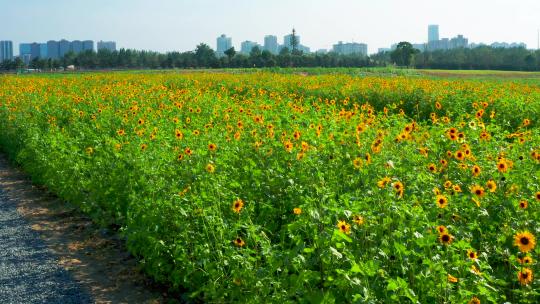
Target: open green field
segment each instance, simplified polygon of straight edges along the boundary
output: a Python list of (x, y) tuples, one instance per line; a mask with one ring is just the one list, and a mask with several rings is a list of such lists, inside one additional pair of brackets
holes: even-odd
[(416, 70), (422, 75), (431, 76), (445, 78), (443, 77), (452, 78), (457, 78), (472, 79), (470, 78), (495, 79), (515, 80), (524, 79), (533, 79), (537, 80), (540, 79), (540, 72), (532, 72), (510, 71), (477, 70)]
[(147, 274), (193, 302), (374, 303), (536, 303), (540, 302), (538, 267), (540, 248), (535, 244), (540, 231), (540, 84), (537, 73), (419, 71), (387, 69), (277, 70), (178, 71), (152, 71), (11, 76), (0, 76), (0, 147), (41, 185), (74, 204), (104, 226), (118, 227), (125, 236), (130, 252), (137, 256)]

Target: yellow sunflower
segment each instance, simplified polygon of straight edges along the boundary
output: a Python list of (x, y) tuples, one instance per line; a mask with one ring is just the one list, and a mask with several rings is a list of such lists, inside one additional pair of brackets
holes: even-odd
[(472, 260), (476, 260), (478, 257), (477, 253), (473, 250), (469, 249), (468, 251), (467, 249), (467, 254), (468, 258)]
[(496, 191), (497, 187), (497, 185), (495, 181), (491, 180), (490, 180), (486, 183), (486, 187), (490, 190), (489, 191), (492, 193)]
[(215, 172), (215, 168), (214, 165), (211, 164), (207, 164), (206, 167), (206, 171), (210, 173), (214, 173)]
[(446, 227), (442, 225), (440, 225), (436, 227), (436, 231), (437, 230), (439, 234), (447, 233), (448, 231)]
[(355, 215), (353, 218), (353, 222), (354, 222), (358, 225), (363, 225), (364, 223), (364, 219), (363, 217), (359, 215)]
[(447, 232), (442, 232), (444, 233), (440, 233), (439, 237), (439, 241), (443, 244), (446, 245), (450, 245), (453, 241), (454, 237)]
[(534, 235), (527, 231), (521, 231), (523, 232), (518, 232), (514, 237), (514, 245), (518, 247), (520, 251), (526, 253), (534, 249), (536, 242)]
[(344, 221), (338, 221), (337, 226), (340, 231), (346, 234), (350, 234), (350, 225)]
[(436, 198), (436, 203), (439, 208), (445, 208), (448, 204), (448, 199), (443, 195), (437, 195)]

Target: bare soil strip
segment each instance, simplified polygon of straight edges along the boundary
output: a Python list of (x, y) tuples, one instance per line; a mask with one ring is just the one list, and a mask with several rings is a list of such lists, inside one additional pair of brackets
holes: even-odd
[(17, 204), (17, 210), (30, 224), (32, 230), (37, 231), (49, 250), (56, 257), (58, 265), (67, 270), (80, 285), (89, 293), (96, 303), (164, 303), (166, 295), (141, 273), (137, 265), (137, 261), (127, 251), (122, 240), (119, 235), (94, 225), (90, 219), (81, 214), (78, 210), (52, 195), (48, 194), (45, 189), (34, 186), (25, 174), (10, 164), (4, 155), (0, 155), (0, 187), (11, 202)]

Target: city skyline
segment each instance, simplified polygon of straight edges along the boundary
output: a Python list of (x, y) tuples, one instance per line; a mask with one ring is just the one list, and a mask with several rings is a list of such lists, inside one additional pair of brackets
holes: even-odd
[[(516, 3), (501, 0), (468, 2), (463, 0), (431, 2), (424, 0), (411, 0), (405, 4), (397, 1), (383, 0), (373, 3), (349, 0), (325, 1), (311, 1), (303, 0), (290, 3), (283, 0), (277, 0), (271, 3), (258, 3), (254, 1), (236, 0), (226, 3), (207, 0), (188, 0), (184, 1), (160, 0), (151, 2), (139, 0), (130, 1), (120, 0), (111, 3), (104, 0), (88, 2), (79, 1), (53, 0), (45, 2), (34, 0), (19, 2), (0, 0), (1, 9), (0, 18), (11, 25), (8, 30), (0, 31), (0, 40), (12, 40), (14, 45), (14, 54), (18, 54), (18, 43), (59, 39), (73, 40), (83, 37), (97, 41), (102, 39), (116, 41), (119, 47), (163, 52), (192, 50), (201, 42), (215, 48), (215, 37), (223, 32), (233, 37), (235, 50), (241, 50), (241, 41), (252, 41), (263, 45), (266, 34), (281, 37), (295, 27), (302, 37), (302, 43), (315, 51), (319, 49), (331, 49), (336, 42), (341, 41), (367, 43), (370, 54), (399, 41), (422, 42), (426, 40), (425, 29), (428, 24), (441, 24), (440, 37), (452, 37), (459, 33), (468, 37), (470, 42), (478, 43), (507, 42), (524, 42), (531, 48), (537, 48), (537, 30), (540, 26), (540, 6), (538, 1), (526, 0)], [(482, 8), (488, 8), (490, 13), (482, 15), (476, 14)]]

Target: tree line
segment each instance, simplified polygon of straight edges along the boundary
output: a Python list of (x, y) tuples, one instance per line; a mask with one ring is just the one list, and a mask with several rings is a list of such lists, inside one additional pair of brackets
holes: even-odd
[(423, 69), (476, 70), (502, 70), (525, 71), (540, 71), (540, 50), (528, 50), (522, 47), (514, 48), (495, 48), (488, 46), (481, 46), (473, 48), (459, 48), (448, 50), (439, 50), (423, 52), (414, 48), (409, 42), (402, 42), (397, 45), (395, 50), (391, 52), (380, 53), (373, 56), (369, 59), (379, 62), (391, 63), (396, 65)]
[(278, 55), (256, 47), (248, 54), (239, 54), (232, 48), (225, 52), (226, 56), (218, 57), (214, 51), (207, 44), (199, 44), (194, 51), (161, 53), (149, 51), (142, 51), (127, 49), (121, 49), (117, 51), (111, 51), (102, 49), (97, 52), (88, 51), (77, 54), (68, 52), (63, 58), (56, 60), (35, 58), (26, 66), (20, 58), (0, 63), (0, 70), (12, 70), (26, 68), (45, 70), (51, 70), (65, 68), (72, 65), (80, 69), (138, 69), (143, 68), (156, 69), (161, 68), (165, 69), (178, 68), (247, 68), (254, 67), (258, 68), (267, 67), (361, 67), (370, 66), (369, 58), (365, 56), (353, 55), (339, 55), (334, 53), (320, 54), (305, 54), (297, 50), (282, 49)]
[(278, 55), (256, 47), (248, 54), (237, 53), (234, 48), (227, 50), (224, 56), (218, 57), (214, 51), (206, 44), (199, 44), (194, 51), (161, 53), (149, 51), (142, 51), (127, 49), (122, 49), (118, 51), (100, 50), (98, 52), (88, 51), (77, 54), (73, 53), (68, 53), (60, 59), (47, 59), (35, 58), (27, 66), (19, 57), (14, 60), (0, 63), (0, 70), (16, 70), (26, 68), (44, 70), (58, 70), (72, 65), (79, 69), (128, 69), (217, 68), (308, 67), (374, 67), (391, 65), (409, 67), (431, 69), (484, 69), (540, 71), (540, 50), (533, 51), (522, 48), (494, 48), (487, 46), (483, 46), (471, 49), (465, 48), (427, 52), (421, 52), (413, 48), (409, 42), (401, 42), (395, 50), (367, 56), (357, 54), (349, 55), (341, 55), (333, 52), (322, 54), (305, 54), (295, 49), (291, 50), (283, 48)]

